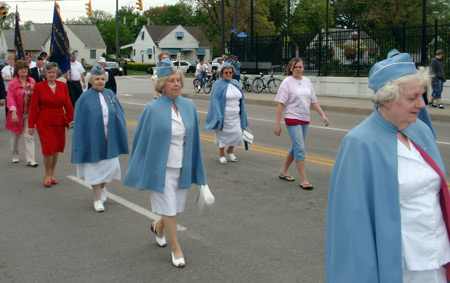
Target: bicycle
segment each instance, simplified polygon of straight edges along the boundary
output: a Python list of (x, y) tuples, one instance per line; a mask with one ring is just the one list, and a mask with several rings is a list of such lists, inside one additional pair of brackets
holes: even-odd
[(253, 91), (257, 93), (261, 93), (265, 88), (268, 88), (270, 92), (276, 94), (281, 84), (282, 80), (273, 77), (273, 72), (270, 76), (270, 79), (269, 79), (266, 84), (263, 79), (264, 75), (263, 73), (260, 73), (260, 78), (255, 78), (253, 82), (252, 87)]
[(211, 90), (212, 84), (216, 81), (211, 78), (206, 78), (208, 77), (204, 76), (200, 83), (200, 88), (197, 86), (199, 86), (198, 81), (199, 81), (198, 78), (194, 79), (193, 83), (195, 92), (198, 93), (200, 92), (200, 89), (204, 89), (203, 90), (205, 94), (209, 94)]
[(242, 75), (242, 80), (241, 78), (242, 84), (242, 90), (246, 90), (247, 92), (251, 92), (252, 90), (252, 85), (250, 81), (249, 77), (246, 76), (244, 72)]

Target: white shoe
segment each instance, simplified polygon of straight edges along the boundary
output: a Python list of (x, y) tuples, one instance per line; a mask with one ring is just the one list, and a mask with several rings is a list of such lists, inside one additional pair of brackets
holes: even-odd
[(12, 163), (18, 163), (19, 161), (19, 159), (17, 158), (12, 158), (11, 162), (12, 160)]
[(230, 154), (228, 154), (230, 161), (235, 162), (237, 161), (237, 157), (232, 153)]
[(201, 88), (201, 86), (198, 86), (199, 91)]
[(178, 258), (180, 259), (175, 259), (175, 257), (172, 251), (172, 262), (175, 267), (180, 268), (184, 268), (185, 266), (185, 262), (184, 257)]
[(94, 207), (95, 211), (99, 212), (103, 212), (105, 210), (104, 207), (103, 202), (100, 200), (94, 202)]
[(107, 198), (107, 188), (105, 187), (103, 188), (101, 188), (100, 191), (100, 199), (103, 203), (106, 202)]
[(155, 236), (155, 238), (156, 242), (159, 247), (166, 247), (166, 241), (165, 236), (164, 236), (160, 238), (157, 235), (156, 231), (156, 227), (157, 221), (156, 221), (151, 224), (151, 230)]
[(220, 157), (219, 159), (220, 163), (225, 164), (227, 163), (227, 161), (226, 157)]

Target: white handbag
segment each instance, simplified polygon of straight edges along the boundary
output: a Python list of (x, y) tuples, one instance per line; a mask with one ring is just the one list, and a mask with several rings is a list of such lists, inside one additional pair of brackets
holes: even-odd
[(253, 144), (254, 138), (253, 134), (252, 134), (248, 128), (243, 130), (243, 140), (249, 144)]
[(198, 193), (195, 201), (199, 210), (200, 213), (203, 214), (205, 207), (209, 207), (213, 205), (215, 201), (215, 199), (213, 195), (210, 190), (208, 185), (202, 185), (198, 187)]

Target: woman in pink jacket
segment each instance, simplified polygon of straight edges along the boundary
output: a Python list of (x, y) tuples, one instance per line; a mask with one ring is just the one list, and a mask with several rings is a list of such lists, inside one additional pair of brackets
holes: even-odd
[(14, 79), (8, 84), (7, 97), (9, 111), (7, 116), (5, 128), (11, 131), (10, 144), (12, 163), (19, 163), (19, 154), (18, 147), (20, 136), (24, 134), (25, 150), (26, 158), (27, 162), (27, 166), (36, 167), (39, 165), (35, 161), (35, 148), (33, 136), (28, 133), (28, 112), (35, 81), (30, 75), (31, 74), (27, 61), (19, 60), (15, 63), (14, 70)]

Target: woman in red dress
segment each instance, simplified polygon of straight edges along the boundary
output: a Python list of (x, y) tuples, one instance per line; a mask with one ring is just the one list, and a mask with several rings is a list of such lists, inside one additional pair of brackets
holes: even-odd
[(34, 133), (33, 125), (37, 124), (37, 129), (41, 143), (45, 172), (44, 185), (47, 187), (58, 183), (54, 173), (58, 158), (58, 152), (64, 152), (65, 142), (65, 128), (71, 124), (73, 120), (73, 109), (68, 91), (67, 84), (56, 80), (60, 75), (60, 71), (56, 63), (51, 62), (44, 65), (43, 74), (46, 80), (35, 85), (30, 107), (29, 118), (29, 131), (32, 136)]

